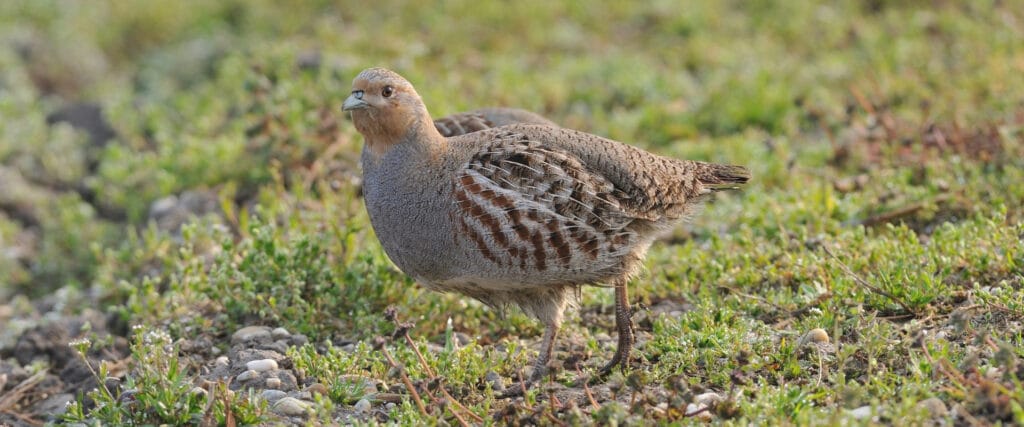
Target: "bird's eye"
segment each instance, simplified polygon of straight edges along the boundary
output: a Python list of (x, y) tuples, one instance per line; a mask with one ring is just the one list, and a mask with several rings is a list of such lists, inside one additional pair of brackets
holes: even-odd
[(381, 95), (386, 98), (390, 97), (392, 96), (394, 92), (394, 88), (391, 86), (385, 86), (382, 90)]

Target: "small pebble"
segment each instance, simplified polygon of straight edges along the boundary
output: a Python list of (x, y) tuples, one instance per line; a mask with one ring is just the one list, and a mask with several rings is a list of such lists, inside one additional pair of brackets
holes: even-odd
[(284, 391), (272, 389), (268, 389), (261, 392), (261, 397), (268, 402), (272, 403), (277, 401), (287, 396), (288, 395)]
[[(75, 400), (75, 395), (68, 393), (60, 393), (48, 397), (35, 405), (35, 409), (39, 415), (44, 415), (49, 423), (59, 421), (60, 416), (66, 413), (70, 403)], [(26, 423), (23, 425), (30, 425)]]
[(198, 386), (194, 387), (190, 390), (190, 394), (201, 396), (205, 396), (207, 395), (207, 391), (201, 387)]
[(836, 191), (840, 193), (847, 193), (852, 192), (855, 188), (855, 181), (851, 178), (841, 178), (833, 181), (833, 186)]
[(943, 418), (948, 416), (949, 412), (944, 402), (940, 399), (936, 397), (932, 397), (918, 402), (917, 406), (926, 410), (930, 414), (933, 419)]
[[(106, 389), (114, 393), (121, 388), (121, 379), (114, 377), (108, 377), (104, 382)], [(0, 378), (0, 383), (4, 382), (2, 378)], [(4, 386), (0, 385), (0, 390), (2, 390)]]
[(236, 344), (248, 341), (260, 340), (263, 339), (270, 338), (271, 334), (270, 328), (263, 326), (247, 326), (235, 332), (232, 336), (231, 343)]
[(177, 206), (178, 202), (178, 197), (175, 195), (170, 195), (159, 199), (151, 203), (149, 214), (151, 218), (165, 215)]
[(389, 402), (385, 404), (385, 409), (389, 411), (393, 410), (397, 405), (396, 404), (392, 402)]
[(249, 369), (243, 372), (236, 377), (237, 381), (242, 383), (247, 382), (258, 377), (259, 373), (254, 370)]
[(273, 351), (278, 353), (283, 354), (287, 353), (288, 345), (284, 340), (280, 340), (264, 344), (259, 346), (260, 349)]
[(254, 360), (246, 363), (246, 367), (250, 370), (258, 372), (263, 372), (278, 369), (278, 365), (276, 361), (272, 359), (262, 359), (260, 360)]
[(370, 401), (364, 398), (359, 400), (354, 406), (354, 408), (357, 413), (366, 413), (370, 411), (372, 407)]
[(215, 361), (215, 365), (218, 366), (228, 366), (230, 362), (229, 358), (226, 356), (219, 356)]
[(871, 406), (863, 406), (849, 411), (849, 414), (854, 418), (859, 420), (866, 419), (872, 416), (873, 411)]
[(807, 332), (800, 340), (799, 344), (803, 345), (811, 343), (818, 344), (826, 344), (830, 342), (830, 338), (825, 330), (820, 328), (816, 328)]
[(301, 346), (306, 344), (309, 342), (308, 337), (302, 334), (295, 334), (290, 337), (290, 340), (293, 346)]
[(281, 339), (285, 339), (289, 338), (291, 334), (285, 329), (281, 327), (277, 327), (271, 331), (271, 336), (276, 340)]
[(692, 416), (698, 419), (707, 421), (712, 419), (713, 415), (710, 410), (706, 410), (707, 406), (708, 405), (691, 403), (687, 405), (685, 413), (689, 416)]
[(276, 401), (273, 406), (272, 409), (275, 413), (292, 416), (302, 415), (306, 414), (310, 407), (310, 404), (301, 400), (291, 397), (284, 397)]
[(121, 392), (120, 396), (118, 398), (118, 403), (124, 404), (134, 402), (136, 401), (136, 397), (138, 393), (138, 389), (128, 389)]
[(312, 395), (317, 394), (325, 396), (329, 393), (327, 387), (322, 384), (318, 383), (313, 383), (304, 390), (308, 392)]
[(488, 371), (485, 375), (485, 380), (491, 387), (492, 391), (501, 392), (505, 390), (504, 382), (500, 375), (493, 371)]
[(711, 392), (707, 392), (698, 395), (694, 397), (694, 402), (699, 405), (709, 405), (721, 402), (725, 400), (725, 398), (717, 393)]
[(278, 389), (280, 388), (282, 383), (280, 378), (275, 377), (270, 377), (272, 378), (267, 378), (266, 383), (266, 387), (270, 389)]

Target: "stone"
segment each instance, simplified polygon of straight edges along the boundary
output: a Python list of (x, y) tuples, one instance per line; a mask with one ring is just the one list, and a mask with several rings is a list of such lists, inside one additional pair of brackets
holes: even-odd
[(294, 334), (296, 335), (291, 335), (290, 340), (292, 345), (299, 347), (308, 343), (309, 342), (308, 337), (302, 334)]
[(59, 123), (66, 123), (78, 130), (86, 132), (89, 136), (89, 141), (92, 148), (99, 148), (105, 146), (107, 142), (117, 136), (116, 131), (107, 119), (101, 105), (90, 102), (77, 102), (66, 105), (47, 115), (45, 120), (48, 125)]
[(372, 408), (371, 402), (367, 399), (363, 398), (358, 401), (354, 406), (355, 411), (358, 413), (368, 413)]
[(694, 397), (694, 402), (698, 404), (698, 405), (703, 404), (709, 406), (713, 404), (719, 403), (725, 400), (725, 398), (717, 393), (711, 392), (707, 392), (698, 395)]
[(945, 403), (940, 399), (936, 397), (932, 397), (918, 402), (917, 406), (927, 411), (933, 420), (934, 419), (945, 418), (950, 414)]
[(250, 361), (264, 359), (272, 359), (278, 362), (279, 364), (283, 362), (286, 357), (284, 354), (273, 350), (246, 348), (235, 352), (233, 359), (237, 362), (246, 363)]
[(260, 349), (266, 350), (273, 351), (277, 353), (283, 354), (287, 353), (288, 345), (284, 340), (280, 340), (260, 345)]
[(314, 383), (306, 387), (305, 391), (311, 395), (318, 394), (324, 396), (328, 395), (328, 391), (327, 387), (320, 383)]
[(247, 382), (259, 377), (259, 372), (250, 369), (243, 372), (236, 377), (236, 381), (243, 383)]
[(271, 338), (271, 329), (265, 326), (247, 326), (235, 332), (232, 336), (231, 342), (233, 345), (249, 341), (256, 341)]
[(691, 403), (687, 405), (685, 413), (687, 416), (691, 416), (697, 419), (707, 421), (713, 419), (713, 415), (710, 410), (707, 410), (708, 406), (703, 404)]
[(292, 397), (282, 397), (273, 404), (272, 409), (273, 412), (283, 415), (292, 416), (306, 415), (312, 406), (309, 403)]
[(266, 383), (265, 383), (267, 388), (270, 389), (278, 389), (281, 387), (282, 383), (281, 379), (276, 377), (270, 377), (272, 378), (267, 378)]
[(485, 375), (484, 379), (490, 386), (493, 391), (497, 392), (501, 392), (505, 390), (504, 382), (500, 375), (493, 371), (488, 371)]
[(67, 393), (59, 393), (51, 396), (36, 404), (34, 410), (36, 413), (45, 414), (49, 417), (57, 419), (67, 411), (67, 407), (75, 398), (73, 394)]
[(287, 329), (281, 327), (277, 327), (271, 331), (271, 335), (275, 340), (286, 339), (291, 336)]
[(800, 339), (799, 343), (800, 345), (813, 344), (828, 344), (830, 340), (829, 336), (825, 330), (820, 328), (816, 328), (809, 331)]
[(288, 395), (284, 391), (273, 389), (267, 389), (269, 390), (264, 390), (259, 394), (263, 399), (270, 403), (274, 403)]
[(246, 365), (247, 369), (252, 370), (258, 372), (262, 372), (274, 370), (278, 370), (278, 364), (275, 360), (271, 359), (261, 359), (247, 362)]
[(849, 411), (850, 416), (858, 420), (862, 420), (871, 418), (874, 412), (872, 406), (863, 406)]

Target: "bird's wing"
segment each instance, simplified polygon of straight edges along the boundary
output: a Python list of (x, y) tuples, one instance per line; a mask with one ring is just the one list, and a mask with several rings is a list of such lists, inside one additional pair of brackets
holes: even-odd
[(496, 107), (494, 108), (486, 108), (449, 115), (434, 120), (435, 127), (444, 137), (450, 137), (492, 128), (514, 124), (532, 124), (556, 126), (553, 122), (535, 113), (521, 109)]
[(551, 144), (513, 132), (488, 132), (475, 135), (486, 140), (476, 145), (479, 149), (459, 169), (453, 183), (453, 221), (466, 237), (466, 244), (471, 245), (490, 261), (507, 268), (521, 267), (524, 271), (545, 271), (549, 274), (564, 272), (569, 277), (584, 272), (599, 275), (604, 269), (615, 268), (620, 257), (628, 253), (639, 237), (629, 226), (636, 219), (622, 207), (615, 185), (609, 180), (588, 168), (573, 154)]
[(466, 112), (462, 113), (458, 113), (435, 119), (434, 122), (435, 127), (443, 136), (448, 137), (456, 136), (491, 128), (495, 126), (483, 116), (474, 112)]
[(600, 177), (614, 186), (611, 193), (618, 202), (623, 213), (629, 217), (651, 221), (670, 220), (686, 216), (704, 196), (718, 189), (734, 188), (750, 179), (750, 173), (745, 167), (676, 159), (660, 156), (616, 141), (569, 129), (529, 125), (516, 125), (505, 128), (507, 132), (521, 134), (525, 139), (544, 141), (549, 149), (563, 152), (568, 156), (578, 161), (589, 174)]

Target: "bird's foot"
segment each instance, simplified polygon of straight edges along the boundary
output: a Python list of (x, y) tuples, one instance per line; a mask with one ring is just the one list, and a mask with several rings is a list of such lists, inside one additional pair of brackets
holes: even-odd
[(618, 366), (623, 373), (627, 373), (631, 369), (632, 365), (630, 362), (629, 350), (625, 351), (617, 351), (611, 360), (600, 369), (588, 382), (588, 384), (592, 385), (607, 378)]
[(524, 379), (520, 373), (520, 380), (497, 396), (499, 398), (509, 398), (522, 396), (526, 394), (526, 391), (544, 380), (549, 373), (557, 372), (559, 363), (549, 363), (545, 364), (539, 364), (535, 365), (528, 379)]
[(525, 396), (526, 393), (533, 384), (527, 381), (521, 381), (514, 384), (510, 387), (506, 389), (502, 392), (494, 396), (499, 399), (508, 399)]

